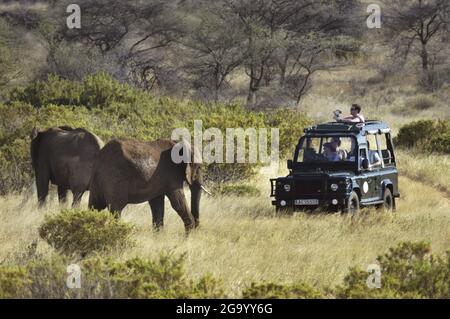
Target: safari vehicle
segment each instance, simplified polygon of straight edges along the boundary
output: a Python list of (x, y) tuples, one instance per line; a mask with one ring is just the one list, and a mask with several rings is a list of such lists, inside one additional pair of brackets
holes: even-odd
[(315, 210), (319, 208), (327, 210), (352, 214), (357, 214), (361, 207), (374, 205), (387, 211), (393, 211), (395, 207), (395, 199), (400, 197), (398, 189), (398, 174), (391, 135), (389, 126), (385, 123), (378, 121), (368, 121), (364, 123), (352, 123), (330, 122), (304, 129), (304, 136), (300, 138), (292, 160), (288, 160), (289, 175), (271, 180), (271, 197), (275, 197), (272, 203), (278, 211)]

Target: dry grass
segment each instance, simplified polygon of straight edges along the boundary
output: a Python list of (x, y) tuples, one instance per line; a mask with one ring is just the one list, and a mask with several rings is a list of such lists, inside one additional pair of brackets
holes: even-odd
[[(242, 289), (252, 281), (264, 280), (278, 282), (304, 281), (320, 287), (338, 285), (350, 266), (360, 266), (364, 268), (373, 263), (376, 256), (399, 242), (409, 240), (425, 240), (431, 242), (434, 252), (442, 252), (450, 246), (450, 202), (433, 188), (404, 177), (400, 178), (402, 198), (398, 203), (398, 210), (393, 216), (375, 211), (369, 211), (356, 221), (337, 215), (312, 215), (298, 214), (292, 217), (276, 217), (270, 204), (267, 175), (261, 175), (252, 182), (261, 189), (263, 194), (260, 198), (214, 197), (205, 197), (202, 203), (201, 227), (188, 238), (185, 237), (181, 220), (171, 208), (166, 210), (166, 228), (160, 233), (152, 233), (150, 208), (145, 204), (128, 206), (123, 213), (124, 220), (136, 225), (137, 246), (116, 257), (123, 259), (134, 256), (156, 257), (162, 249), (186, 255), (186, 271), (194, 279), (208, 272), (222, 279), (227, 292), (232, 296), (237, 296)], [(19, 252), (23, 252), (31, 242), (38, 240), (38, 251), (45, 255), (52, 250), (44, 242), (38, 239), (37, 228), (43, 219), (44, 214), (57, 212), (59, 208), (55, 198), (45, 211), (37, 211), (34, 197), (10, 196), (0, 199), (0, 260), (12, 262)], [(273, 176), (278, 174), (270, 171), (266, 174)]]
[(428, 155), (424, 154), (414, 153), (411, 151), (397, 150), (396, 154), (400, 169), (400, 173), (411, 178), (411, 179), (423, 182), (434, 187), (447, 194), (447, 197), (450, 198), (450, 155), (430, 154)]

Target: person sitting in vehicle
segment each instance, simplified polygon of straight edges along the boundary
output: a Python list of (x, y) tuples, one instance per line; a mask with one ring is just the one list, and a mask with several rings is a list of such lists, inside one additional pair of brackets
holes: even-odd
[[(379, 155), (377, 150), (370, 150), (370, 144), (368, 140), (367, 142), (368, 152), (369, 168), (372, 168), (370, 167), (381, 165), (381, 159)], [(366, 152), (363, 151), (365, 150), (362, 150), (360, 159), (361, 163), (364, 158), (365, 160), (365, 156)]]
[(344, 149), (340, 149), (341, 144), (342, 142), (340, 138), (338, 137), (333, 137), (331, 143), (332, 147), (337, 150), (336, 151), (342, 160), (346, 160), (347, 158), (347, 153)]
[(338, 161), (342, 160), (341, 156), (338, 154), (337, 150), (333, 147), (332, 143), (325, 143), (323, 146), (323, 151), (322, 155), (324, 155), (328, 161)]
[(361, 106), (357, 104), (352, 104), (351, 108), (350, 109), (350, 113), (351, 115), (342, 119), (337, 119), (338, 122), (349, 123), (364, 123), (365, 121), (364, 115), (360, 114), (361, 110)]

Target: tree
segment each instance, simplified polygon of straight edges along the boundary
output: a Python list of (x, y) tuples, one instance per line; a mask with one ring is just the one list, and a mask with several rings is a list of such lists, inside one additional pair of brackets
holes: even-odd
[(188, 72), (194, 75), (194, 84), (197, 89), (205, 88), (210, 92), (212, 92), (214, 101), (218, 101), (221, 89), (227, 84), (229, 75), (243, 63), (246, 55), (241, 47), (245, 39), (236, 27), (236, 21), (233, 21), (234, 17), (214, 4), (210, 4), (208, 8), (201, 11), (198, 15), (198, 22), (192, 23), (185, 37), (179, 40), (187, 49), (189, 58), (185, 65)]
[(422, 70), (428, 73), (430, 62), (429, 46), (431, 41), (440, 37), (443, 33), (448, 32), (448, 17), (446, 18), (450, 9), (450, 2), (447, 0), (416, 0), (412, 1), (394, 0), (384, 2), (386, 7), (385, 20), (384, 24), (387, 31), (389, 39), (394, 39), (404, 51), (406, 57), (413, 49), (417, 52), (421, 59)]
[(0, 18), (0, 88), (2, 88), (8, 84), (13, 80), (18, 78), (22, 73), (20, 66), (20, 62), (19, 55), (17, 51), (17, 44), (14, 39), (16, 35), (11, 29), (7, 22)]

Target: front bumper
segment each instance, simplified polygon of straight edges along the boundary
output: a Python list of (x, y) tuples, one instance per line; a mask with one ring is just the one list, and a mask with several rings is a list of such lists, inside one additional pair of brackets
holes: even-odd
[[(338, 209), (346, 205), (349, 195), (345, 194), (327, 194), (319, 197), (317, 196), (314, 197), (310, 196), (299, 196), (295, 199), (280, 199), (276, 198), (272, 201), (272, 205), (282, 209), (284, 208), (288, 209), (297, 210), (313, 209), (312, 210), (319, 208), (334, 208)], [(305, 200), (311, 199), (318, 200), (318, 204), (314, 205), (304, 205), (296, 203), (297, 198), (299, 200), (307, 199)]]

